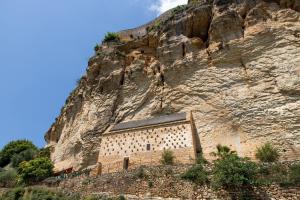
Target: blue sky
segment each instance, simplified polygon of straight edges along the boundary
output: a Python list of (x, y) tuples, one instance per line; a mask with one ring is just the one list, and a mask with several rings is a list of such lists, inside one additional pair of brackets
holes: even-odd
[(132, 28), (147, 22), (165, 10), (187, 1), (185, 0), (0, 0), (0, 117), (0, 148), (9, 141), (19, 139), (30, 139), (41, 148), (45, 144), (43, 136), (58, 115), (68, 95), (76, 85), (76, 80), (85, 73), (88, 59), (93, 55), (93, 48), (97, 42), (100, 42), (106, 32)]

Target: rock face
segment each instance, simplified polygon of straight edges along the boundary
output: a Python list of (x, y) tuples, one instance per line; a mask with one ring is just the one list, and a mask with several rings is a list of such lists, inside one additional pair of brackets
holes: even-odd
[(193, 112), (204, 155), (209, 159), (209, 153), (215, 150), (217, 143), (228, 145), (242, 156), (254, 157), (255, 148), (269, 141), (279, 148), (282, 160), (294, 160), (300, 157), (300, 0), (203, 0), (197, 1), (193, 0), (186, 6), (177, 7), (146, 25), (138, 28), (120, 32), (121, 42), (104, 43), (89, 61), (87, 71), (76, 88), (69, 97), (60, 115), (45, 136), (48, 146), (52, 147), (52, 159), (58, 169), (72, 167), (79, 169), (94, 165), (97, 160), (102, 133), (112, 124), (124, 121), (140, 119), (176, 112)]

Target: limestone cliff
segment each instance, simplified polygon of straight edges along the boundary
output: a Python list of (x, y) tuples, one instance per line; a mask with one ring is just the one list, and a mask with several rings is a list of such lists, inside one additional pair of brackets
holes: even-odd
[(193, 0), (186, 6), (177, 7), (149, 23), (138, 28), (119, 32), (121, 42), (103, 43), (95, 54), (89, 61), (86, 73), (68, 99), (59, 116), (44, 138), (52, 148), (52, 158), (58, 169), (72, 167), (78, 169), (96, 164), (102, 134), (111, 124), (134, 119), (142, 119), (163, 114), (187, 111), (193, 111), (204, 154), (208, 157), (218, 143), (225, 144), (238, 151), (239, 155), (252, 157), (256, 147), (269, 140), (281, 150), (283, 160), (300, 158), (300, 0)]

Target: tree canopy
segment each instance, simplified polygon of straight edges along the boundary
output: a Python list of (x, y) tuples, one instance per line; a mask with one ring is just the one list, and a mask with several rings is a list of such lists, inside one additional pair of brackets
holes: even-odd
[(31, 149), (37, 151), (38, 149), (33, 143), (27, 140), (16, 140), (18, 141), (13, 141), (4, 146), (4, 147), (0, 153), (0, 167), (4, 167), (10, 163), (13, 156), (22, 152), (26, 150)]

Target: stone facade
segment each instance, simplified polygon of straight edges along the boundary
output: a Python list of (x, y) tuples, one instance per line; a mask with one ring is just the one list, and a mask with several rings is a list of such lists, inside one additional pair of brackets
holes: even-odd
[[(163, 151), (169, 149), (174, 153), (176, 163), (193, 163), (195, 160), (196, 154), (200, 152), (200, 144), (191, 114), (191, 116), (187, 118), (185, 113), (180, 114), (185, 117), (184, 118), (172, 120), (157, 120), (154, 118), (150, 119), (155, 122), (149, 125), (148, 125), (146, 120), (130, 122), (134, 124), (128, 128), (122, 128), (115, 130), (113, 127), (103, 134), (99, 151), (98, 166), (98, 173), (105, 173), (131, 169), (141, 165), (159, 165)], [(172, 118), (172, 115), (165, 117)], [(147, 123), (142, 124), (143, 121)]]

